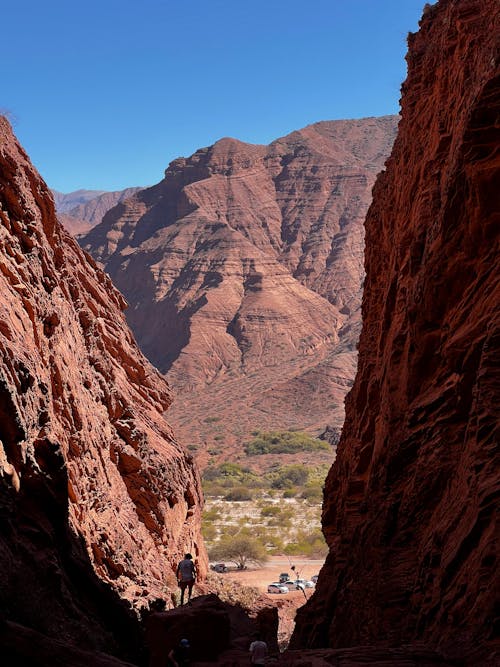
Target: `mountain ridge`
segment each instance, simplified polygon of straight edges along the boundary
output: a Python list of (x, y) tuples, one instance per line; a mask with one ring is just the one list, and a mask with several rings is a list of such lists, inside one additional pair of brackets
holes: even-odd
[[(363, 221), (373, 183), (392, 144), (398, 120), (397, 116), (346, 121), (323, 121), (283, 137), (264, 147), (226, 137), (186, 158), (172, 160), (161, 183), (137, 193), (108, 212), (100, 223), (79, 242), (103, 266), (129, 301), (127, 317), (142, 350), (167, 377), (177, 396), (170, 414), (181, 439), (191, 441), (205, 452), (216, 447), (215, 436), (205, 429), (203, 405), (208, 393), (222, 409), (222, 421), (228, 425), (227, 443), (220, 455), (231, 456), (242, 432), (246, 436), (254, 429), (302, 427), (319, 434), (328, 424), (339, 427), (343, 418), (343, 397), (352, 377), (356, 345), (362, 277)], [(305, 379), (315, 367), (326, 396), (317, 398), (295, 415), (286, 401), (312, 384)], [(334, 357), (340, 334), (342, 354), (334, 364), (338, 372), (334, 378), (324, 361)]]

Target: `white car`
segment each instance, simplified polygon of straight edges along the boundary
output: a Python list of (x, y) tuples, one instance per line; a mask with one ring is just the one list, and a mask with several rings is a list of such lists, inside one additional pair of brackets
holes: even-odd
[(268, 593), (278, 594), (282, 594), (290, 592), (288, 586), (282, 583), (276, 582), (275, 582), (268, 585), (267, 590)]
[(303, 590), (306, 588), (314, 588), (315, 586), (314, 581), (302, 579), (293, 580), (295, 581), (290, 580), (283, 583), (291, 590)]

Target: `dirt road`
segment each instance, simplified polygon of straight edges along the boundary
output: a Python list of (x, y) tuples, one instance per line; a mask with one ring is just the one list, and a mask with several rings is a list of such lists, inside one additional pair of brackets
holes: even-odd
[[(324, 561), (297, 557), (289, 559), (285, 556), (274, 556), (262, 567), (254, 567), (242, 571), (232, 570), (222, 575), (241, 584), (257, 588), (261, 592), (267, 592), (267, 588), (268, 584), (279, 580), (280, 573), (287, 572), (294, 578), (296, 578), (290, 566), (295, 565), (295, 572), (302, 578), (308, 579), (315, 574), (319, 573)], [(298, 597), (304, 599), (304, 594), (300, 591), (291, 591), (290, 593), (282, 595), (270, 595), (271, 598), (282, 597)], [(307, 598), (311, 594), (312, 589), (306, 589)]]

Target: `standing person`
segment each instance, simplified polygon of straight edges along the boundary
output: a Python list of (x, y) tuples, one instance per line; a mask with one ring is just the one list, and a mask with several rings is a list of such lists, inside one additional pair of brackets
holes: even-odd
[(181, 593), (181, 599), (180, 604), (184, 605), (184, 596), (186, 588), (188, 588), (188, 603), (191, 599), (192, 591), (196, 576), (196, 569), (192, 559), (192, 554), (186, 553), (184, 559), (179, 562), (176, 573)]
[(264, 667), (266, 663), (267, 651), (267, 646), (266, 642), (262, 641), (260, 637), (258, 637), (250, 644), (251, 664), (260, 667)]

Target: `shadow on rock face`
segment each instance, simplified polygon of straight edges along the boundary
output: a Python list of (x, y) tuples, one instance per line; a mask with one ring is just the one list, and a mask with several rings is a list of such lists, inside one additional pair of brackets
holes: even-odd
[(26, 627), (7, 621), (0, 621), (0, 644), (1, 664), (6, 666), (55, 667), (133, 667), (132, 663), (122, 661), (112, 656), (99, 652), (85, 650), (85, 647), (77, 647), (44, 635)]
[(277, 642), (278, 618), (277, 609), (269, 607), (260, 610), (254, 615), (246, 611), (238, 605), (232, 605), (223, 602), (214, 594), (194, 598), (189, 604), (164, 612), (151, 614), (146, 621), (146, 640), (150, 653), (149, 667), (164, 667), (169, 652), (184, 638), (189, 640), (192, 652), (191, 659), (197, 662), (216, 662), (221, 654), (231, 649), (244, 656), (248, 656), (248, 647), (254, 636), (260, 633), (267, 642), (271, 652), (277, 653)]

